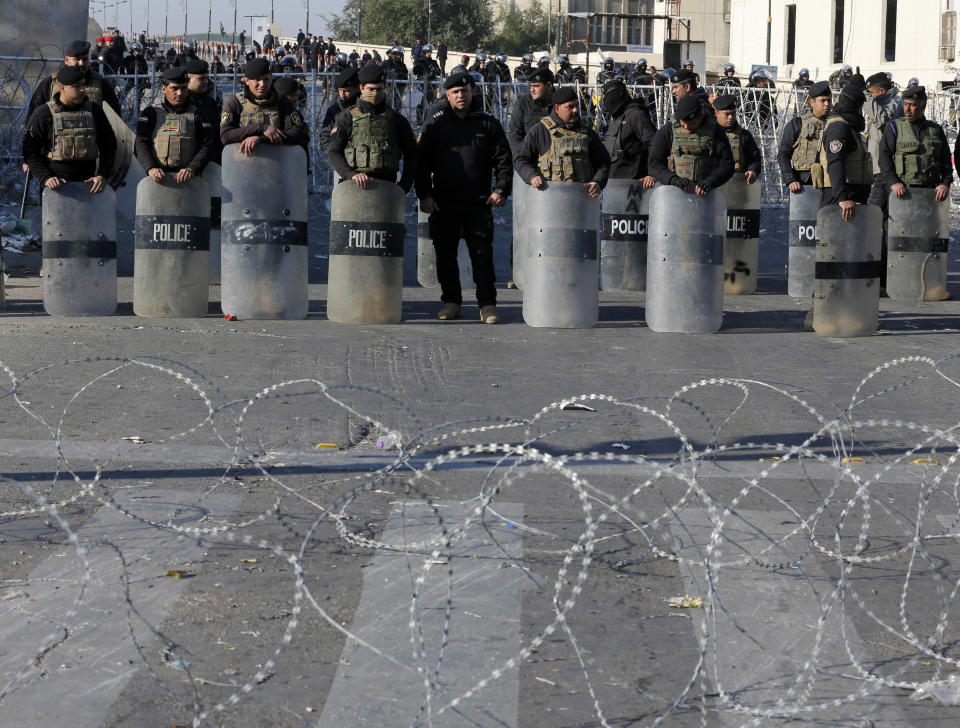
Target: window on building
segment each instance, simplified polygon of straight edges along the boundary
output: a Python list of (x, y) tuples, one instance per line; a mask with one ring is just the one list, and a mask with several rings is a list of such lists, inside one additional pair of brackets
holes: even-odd
[(654, 24), (653, 20), (644, 20), (645, 26), (644, 41), (644, 45), (653, 46), (653, 34)]
[(833, 63), (843, 63), (844, 37), (844, 10), (845, 0), (834, 0), (834, 42)]
[(890, 62), (895, 61), (896, 55), (896, 32), (897, 10), (898, 0), (886, 0), (886, 10), (884, 16), (884, 55), (885, 61)]
[(789, 65), (795, 63), (796, 22), (796, 5), (786, 5), (786, 57), (785, 62)]
[(941, 15), (941, 32), (939, 54), (939, 60), (951, 62), (955, 60), (956, 37), (956, 10), (948, 10)]
[(645, 21), (634, 19), (629, 19), (627, 22), (628, 33), (627, 44), (632, 45), (642, 45), (644, 42), (643, 38), (645, 27)]

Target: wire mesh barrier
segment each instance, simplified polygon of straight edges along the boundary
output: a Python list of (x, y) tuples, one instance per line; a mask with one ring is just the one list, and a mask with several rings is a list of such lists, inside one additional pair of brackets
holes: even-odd
[[(98, 696), (141, 670), (135, 701), (164, 709), (154, 724), (228, 725), (255, 710), (261, 725), (340, 725), (330, 705), (345, 699), (354, 723), (374, 704), (383, 725), (715, 725), (718, 713), (742, 726), (772, 726), (795, 720), (865, 726), (919, 725), (907, 696), (960, 704), (956, 658), (960, 449), (952, 403), (959, 375), (957, 355), (938, 360), (919, 356), (892, 360), (867, 373), (844, 403), (794, 385), (738, 378), (702, 379), (665, 394), (615, 397), (597, 393), (563, 397), (534, 412), (437, 423), (388, 392), (303, 377), (232, 397), (201, 371), (170, 359), (98, 357), (59, 362), (20, 374), (1, 361), (0, 416), (23, 440), (0, 440), (1, 545), (18, 563), (40, 555), (59, 565), (54, 573), (38, 559), (0, 585), (0, 620), (6, 636), (0, 662), (0, 708), (9, 719), (71, 674)], [(563, 722), (521, 721), (499, 691), (521, 673), (547, 693)], [(347, 606), (334, 577), (350, 573), (355, 592), (363, 567), (384, 601)], [(778, 439), (749, 439), (749, 412), (777, 413)], [(335, 438), (332, 422), (346, 416), (354, 427), (337, 451), (318, 454), (314, 441)], [(669, 577), (682, 591), (668, 600), (644, 594)], [(908, 404), (928, 417), (924, 422), (882, 416)], [(244, 596), (268, 575), (273, 581), (268, 601)], [(167, 621), (156, 605), (179, 600), (183, 611)], [(95, 624), (111, 631), (109, 641), (91, 642)], [(194, 586), (183, 595), (163, 589), (189, 580)], [(176, 496), (156, 485), (161, 477), (177, 482)], [(956, 721), (949, 707), (925, 718)], [(856, 723), (881, 704), (892, 712)], [(638, 667), (649, 651), (653, 670)], [(309, 422), (287, 414), (312, 412)], [(320, 673), (322, 689), (306, 681)]]

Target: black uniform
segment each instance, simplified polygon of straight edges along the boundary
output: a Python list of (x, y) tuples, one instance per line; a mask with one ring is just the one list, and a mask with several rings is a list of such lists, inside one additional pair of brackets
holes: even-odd
[[(751, 132), (736, 124), (736, 128), (738, 132), (741, 157), (746, 166), (741, 165), (739, 173), (744, 173), (748, 171), (752, 171), (759, 176), (762, 172), (763, 163), (762, 154)], [(729, 130), (724, 130), (725, 134)], [(735, 159), (734, 162), (741, 161)]]
[[(116, 137), (100, 105), (89, 103), (96, 129), (96, 141), (99, 155), (97, 160), (87, 161), (53, 161), (47, 156), (53, 147), (53, 115), (48, 105), (44, 104), (37, 108), (29, 118), (22, 144), (23, 157), (29, 166), (31, 174), (41, 186), (51, 177), (61, 177), (70, 181), (82, 181), (98, 174), (108, 176), (113, 167), (116, 149)], [(61, 106), (59, 94), (55, 94), (54, 103), (63, 108), (74, 108)]]
[(442, 42), (439, 42), (437, 48), (437, 61), (441, 71), (441, 75), (445, 74), (446, 63), (448, 55), (448, 50), (446, 44)]
[(495, 178), (492, 189), (506, 198), (510, 193), (512, 182), (511, 152), (503, 128), (494, 116), (482, 111), (472, 111), (462, 119), (449, 107), (434, 115), (424, 127), (419, 140), (416, 182), (418, 199), (434, 198), (440, 208), (429, 217), (430, 232), (436, 251), (437, 273), (441, 285), (443, 302), (462, 304), (457, 253), (460, 237), (465, 238), (472, 263), (479, 307), (495, 305), (496, 297), (493, 258), (493, 213), (486, 201), (491, 193), (491, 178)]
[(318, 148), (326, 155), (330, 137), (330, 133), (336, 118), (342, 111), (356, 104), (357, 96), (351, 103), (345, 104), (339, 99), (329, 106), (323, 118), (320, 129), (318, 132)]
[(649, 148), (656, 133), (656, 130), (645, 107), (636, 101), (630, 101), (621, 109), (611, 112), (611, 117), (604, 141), (611, 158), (610, 177), (617, 179), (640, 179), (647, 176)]
[[(136, 130), (135, 155), (145, 173), (154, 168), (160, 168), (165, 172), (177, 172), (180, 168), (163, 166), (157, 156), (153, 136), (156, 127), (157, 111), (153, 105), (143, 110), (138, 119)], [(194, 157), (186, 167), (197, 176), (201, 175), (210, 161), (215, 161), (213, 157), (215, 136), (217, 127), (213, 125), (195, 109), (196, 149)], [(167, 112), (177, 111), (164, 100), (163, 105)]]
[[(519, 151), (514, 160), (515, 169), (527, 185), (533, 177), (542, 175), (539, 166), (539, 157), (551, 148), (552, 144), (550, 132), (543, 123), (537, 123), (527, 131)], [(610, 170), (610, 157), (598, 135), (591, 129), (585, 127), (582, 119), (574, 124), (565, 124), (552, 110), (549, 116), (558, 127), (571, 128), (580, 127), (586, 131), (588, 138), (588, 153), (592, 167), (595, 171), (591, 181), (604, 187), (608, 181)]]
[[(825, 129), (822, 139), (822, 143), (827, 159), (827, 170), (832, 186), (822, 190), (821, 208), (836, 204), (842, 201), (850, 201), (867, 204), (872, 186), (861, 184), (850, 184), (846, 183), (845, 164), (845, 157), (856, 149), (857, 141), (855, 136), (860, 130), (853, 130), (846, 120), (831, 124)], [(862, 116), (859, 125), (863, 129)]]
[(804, 90), (808, 89), (815, 84), (809, 78), (803, 79), (798, 78), (797, 80), (793, 82), (793, 89)]
[(527, 95), (521, 95), (514, 104), (510, 118), (510, 129), (507, 138), (514, 156), (518, 154), (524, 138), (531, 128), (538, 124), (543, 117), (549, 115), (552, 109), (552, 103), (543, 103)]
[[(102, 94), (103, 102), (110, 106), (117, 114), (121, 115), (121, 107), (115, 92), (114, 85), (92, 70), (87, 69), (85, 76), (85, 85), (100, 85)], [(50, 101), (52, 97), (51, 88), (54, 79), (51, 76), (40, 82), (30, 100), (28, 108), (28, 120), (36, 109)]]
[[(141, 55), (131, 54), (124, 58), (119, 71), (124, 74), (134, 75), (135, 74), (144, 75), (148, 74), (148, 65), (146, 59)], [(132, 83), (132, 79), (128, 83)]]
[(435, 59), (422, 56), (414, 63), (413, 73), (419, 79), (425, 79), (430, 80), (438, 78), (441, 74), (440, 67)]
[(729, 77), (725, 76), (717, 81), (716, 87), (720, 88), (722, 87), (737, 88), (741, 88), (742, 84), (740, 79), (736, 77)]
[[(895, 122), (888, 122), (883, 131), (879, 145), (879, 154), (880, 178), (888, 194), (892, 185), (902, 181), (897, 175), (894, 165), (893, 158), (897, 145), (897, 131)], [(940, 137), (943, 151), (938, 162), (940, 184), (951, 185), (953, 177), (953, 171), (948, 144), (942, 127), (938, 124), (930, 124), (925, 118), (919, 121), (909, 123), (918, 141), (922, 145), (929, 134), (934, 134)]]
[(534, 70), (532, 63), (521, 63), (520, 65), (516, 66), (513, 75), (514, 79), (518, 82), (526, 82), (527, 76), (533, 72)]
[[(329, 161), (342, 180), (351, 180), (357, 173), (347, 163), (344, 151), (351, 137), (353, 125), (353, 118), (349, 109), (339, 112), (336, 117), (327, 142), (325, 152)], [(403, 167), (400, 179), (395, 181), (406, 193), (413, 187), (417, 153), (416, 140), (408, 120), (384, 104), (383, 110), (393, 117), (394, 130), (403, 160)], [(365, 113), (381, 110), (361, 99), (357, 103), (357, 107)]]
[(392, 78), (396, 80), (407, 80), (409, 76), (408, 70), (404, 62), (389, 57), (388, 60), (382, 64), (383, 69), (388, 80)]
[(223, 100), (210, 81), (207, 92), (200, 94), (189, 93), (190, 100), (197, 107), (198, 113), (213, 132), (213, 136), (209, 161), (219, 163), (221, 162), (223, 146), (220, 141), (219, 127), (223, 104)]
[[(658, 130), (651, 145), (648, 161), (648, 174), (656, 178), (661, 184), (679, 187), (682, 178), (669, 168), (667, 163), (670, 155), (674, 137), (672, 123), (667, 123)], [(716, 167), (705, 179), (695, 184), (712, 189), (720, 186), (730, 179), (735, 171), (732, 151), (724, 129), (707, 116), (701, 123), (713, 125), (712, 141), (716, 154)]]
[[(284, 96), (279, 96), (272, 87), (267, 97), (278, 104), (280, 119), (280, 130), (285, 134), (284, 145), (299, 145), (307, 152), (310, 136), (310, 130), (293, 103)], [(263, 135), (264, 125), (255, 123), (239, 127), (242, 109), (240, 100), (234, 95), (224, 105), (220, 120), (220, 140), (223, 145), (242, 142), (246, 138), (252, 136), (260, 136), (263, 143), (267, 140)]]
[(561, 64), (555, 75), (557, 83), (573, 83), (575, 79), (575, 69), (568, 64)]

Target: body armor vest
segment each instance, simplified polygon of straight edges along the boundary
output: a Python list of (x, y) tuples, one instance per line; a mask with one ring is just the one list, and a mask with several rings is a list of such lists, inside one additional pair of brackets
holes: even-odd
[(242, 127), (253, 124), (269, 125), (279, 129), (281, 125), (279, 106), (279, 98), (271, 88), (271, 92), (265, 100), (249, 99), (246, 94), (242, 92), (236, 96), (241, 106), (241, 112), (239, 126)]
[[(869, 186), (873, 184), (874, 178), (871, 155), (867, 149), (861, 134), (854, 133), (853, 136), (856, 142), (856, 147), (854, 151), (846, 155), (844, 162), (845, 168), (845, 180), (847, 184), (864, 185)], [(833, 187), (828, 172), (828, 162), (826, 152), (823, 146), (823, 137), (822, 135), (819, 147), (819, 164), (822, 169), (822, 184), (817, 186), (817, 175), (813, 175), (815, 187), (819, 189)], [(831, 124), (842, 121), (841, 117), (835, 117), (827, 121), (824, 127), (824, 134)]]
[(367, 113), (361, 110), (357, 104), (348, 108), (352, 119), (352, 132), (344, 152), (347, 163), (352, 169), (365, 174), (395, 176), (400, 168), (401, 154), (392, 116), (392, 110), (386, 108), (384, 113)]
[(180, 111), (169, 111), (161, 102), (155, 105), (156, 115), (156, 122), (153, 132), (153, 139), (156, 155), (161, 164), (167, 168), (181, 169), (188, 166), (196, 153), (196, 108), (189, 102)]
[(895, 170), (901, 181), (907, 185), (933, 188), (941, 184), (941, 173), (939, 161), (943, 155), (944, 138), (937, 131), (939, 125), (928, 120), (923, 120), (927, 133), (922, 144), (917, 138), (909, 121), (903, 117), (896, 119), (897, 143), (893, 158)]
[(593, 171), (589, 156), (589, 138), (585, 129), (581, 127), (577, 129), (567, 129), (557, 125), (550, 116), (540, 119), (541, 123), (548, 129), (552, 145), (539, 156), (538, 164), (541, 175), (548, 181), (561, 182), (590, 182), (593, 176)]
[(747, 163), (745, 157), (745, 151), (741, 144), (740, 126), (725, 130), (728, 140), (730, 144), (735, 165), (735, 172), (742, 172), (746, 171)]
[(823, 120), (818, 118), (811, 112), (802, 117), (801, 127), (793, 146), (793, 152), (790, 163), (795, 171), (809, 171), (812, 165), (817, 161), (821, 139), (825, 125)]
[(52, 100), (47, 104), (51, 111), (53, 122), (53, 138), (48, 158), (53, 161), (63, 162), (92, 161), (96, 160), (99, 154), (96, 138), (96, 126), (92, 111), (92, 102), (88, 101), (76, 109), (64, 109)]
[[(95, 76), (90, 76), (88, 81), (85, 81), (85, 87), (87, 100), (97, 104), (103, 105), (103, 95), (101, 82), (99, 77)], [(50, 88), (50, 100), (61, 91), (61, 86), (56, 77), (55, 71), (52, 75), (52, 80)]]
[(702, 181), (717, 168), (716, 153), (712, 140), (715, 121), (704, 119), (701, 123), (696, 132), (687, 131), (678, 121), (673, 122), (673, 140), (667, 167), (681, 177), (697, 182)]

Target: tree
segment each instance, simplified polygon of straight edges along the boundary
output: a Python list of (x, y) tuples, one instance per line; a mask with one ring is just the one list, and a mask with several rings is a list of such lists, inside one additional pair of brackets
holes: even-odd
[(533, 2), (526, 9), (521, 10), (508, 0), (502, 4), (496, 18), (496, 26), (502, 30), (491, 42), (490, 47), (511, 55), (520, 55), (546, 46), (548, 16), (541, 2)]
[[(356, 40), (359, 27), (363, 40), (371, 44), (388, 45), (398, 42), (408, 47), (416, 39), (427, 40), (427, 0), (348, 0), (341, 14), (325, 19), (332, 34), (340, 40)], [(469, 50), (491, 35), (493, 28), (493, 16), (487, 0), (431, 0), (432, 13), (431, 38), (434, 42), (441, 39), (451, 48)]]

